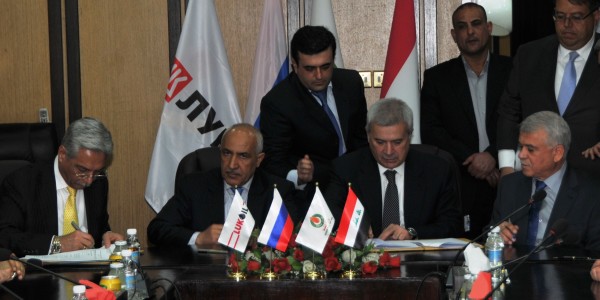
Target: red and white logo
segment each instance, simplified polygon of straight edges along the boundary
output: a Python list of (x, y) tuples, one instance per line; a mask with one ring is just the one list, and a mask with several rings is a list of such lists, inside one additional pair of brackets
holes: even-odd
[(166, 93), (165, 98), (166, 101), (169, 102), (182, 90), (190, 83), (193, 79), (189, 73), (184, 67), (178, 59), (175, 59)]

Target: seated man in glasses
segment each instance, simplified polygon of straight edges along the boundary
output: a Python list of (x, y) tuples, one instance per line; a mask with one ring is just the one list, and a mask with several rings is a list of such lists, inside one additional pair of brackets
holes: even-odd
[(10, 249), (17, 255), (44, 255), (110, 245), (114, 241), (123, 239), (122, 235), (110, 231), (107, 208), (108, 183), (105, 170), (111, 162), (113, 146), (111, 134), (101, 122), (91, 118), (83, 118), (72, 123), (65, 134), (53, 164), (45, 165), (30, 165), (20, 169), (6, 177), (0, 188), (0, 245)]

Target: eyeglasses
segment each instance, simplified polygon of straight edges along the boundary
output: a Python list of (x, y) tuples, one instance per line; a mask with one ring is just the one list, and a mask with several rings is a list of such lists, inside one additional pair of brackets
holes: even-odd
[(92, 180), (95, 180), (99, 178), (104, 178), (108, 176), (107, 170), (101, 170), (94, 174), (94, 172), (82, 172), (75, 167), (74, 170), (75, 176), (80, 179), (87, 179), (92, 178)]
[(566, 14), (554, 11), (553, 20), (556, 22), (560, 23), (564, 23), (568, 20), (573, 23), (579, 24), (583, 22), (583, 20), (593, 14), (596, 10), (593, 10), (588, 13), (589, 14), (583, 15), (579, 13), (576, 13), (569, 16)]

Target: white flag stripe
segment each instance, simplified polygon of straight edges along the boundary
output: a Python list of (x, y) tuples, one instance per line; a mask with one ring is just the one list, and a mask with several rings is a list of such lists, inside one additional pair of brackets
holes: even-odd
[(219, 143), (219, 137), (226, 128), (241, 121), (238, 104), (213, 0), (201, 1), (191, 0), (188, 6), (172, 72), (167, 87), (166, 98), (154, 148), (145, 193), (146, 200), (157, 213), (172, 196), (174, 192), (174, 180), (177, 167), (181, 158), (194, 150)]
[(251, 80), (244, 122), (254, 125), (260, 112), (260, 103), (263, 97), (275, 84), (279, 73), (282, 67), (285, 67), (286, 73), (289, 71), (287, 57), (287, 47), (285, 27), (283, 19), (283, 14), (280, 0), (265, 0), (260, 30), (255, 57), (252, 79)]
[(322, 253), (328, 240), (335, 222), (335, 220), (330, 210), (327, 205), (319, 188), (317, 186), (315, 194), (299, 232), (296, 238), (296, 242), (309, 248), (320, 254)]
[(356, 204), (353, 210), (353, 214), (350, 221), (348, 231), (344, 243), (346, 245), (353, 247), (357, 237), (362, 219), (362, 214), (364, 214), (364, 207), (361, 202), (357, 198)]
[(318, 25), (326, 27), (333, 34), (336, 39), (337, 45), (336, 49), (335, 62), (336, 67), (343, 68), (344, 66), (340, 43), (337, 32), (336, 26), (331, 0), (319, 0), (317, 1), (312, 1), (312, 5), (311, 18), (310, 25), (314, 26), (318, 26)]
[(218, 240), (219, 243), (243, 253), (246, 249), (250, 237), (254, 228), (255, 222), (247, 206), (245, 205), (243, 200), (236, 189), (234, 197), (222, 230)]

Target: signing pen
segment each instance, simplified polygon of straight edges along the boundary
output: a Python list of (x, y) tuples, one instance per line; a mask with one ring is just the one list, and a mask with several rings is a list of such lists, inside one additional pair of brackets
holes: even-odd
[(71, 224), (75, 230), (79, 231), (83, 231), (81, 229), (75, 221), (72, 221)]

